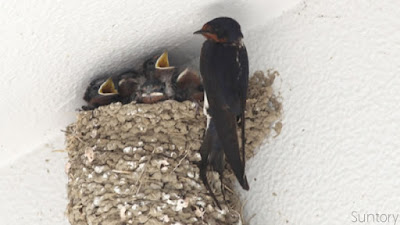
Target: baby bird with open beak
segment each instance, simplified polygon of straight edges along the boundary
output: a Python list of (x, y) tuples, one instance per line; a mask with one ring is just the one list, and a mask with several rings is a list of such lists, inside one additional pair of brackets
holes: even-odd
[(138, 102), (147, 103), (154, 103), (160, 101), (174, 98), (175, 92), (172, 83), (173, 77), (177, 68), (170, 66), (167, 51), (166, 51), (159, 56), (155, 56), (145, 61), (143, 65), (143, 72), (146, 78), (146, 82), (141, 86), (137, 99)]
[(107, 105), (113, 102), (117, 102), (119, 101), (125, 104), (130, 102), (136, 98), (136, 94), (139, 87), (142, 86), (145, 81), (145, 79), (142, 74), (140, 74), (135, 71), (131, 70), (123, 73), (117, 76), (110, 76), (112, 77), (105, 76), (98, 78), (94, 79), (89, 85), (86, 90), (83, 98), (88, 104), (88, 106), (83, 106), (82, 109), (86, 110), (90, 110), (96, 108), (100, 106)]

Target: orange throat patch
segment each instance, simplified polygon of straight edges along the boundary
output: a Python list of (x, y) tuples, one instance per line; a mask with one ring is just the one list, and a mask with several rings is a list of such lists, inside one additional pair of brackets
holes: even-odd
[(203, 33), (202, 35), (208, 39), (212, 40), (216, 42), (222, 43), (226, 43), (227, 42), (226, 38), (217, 38), (219, 37), (215, 34), (209, 33)]

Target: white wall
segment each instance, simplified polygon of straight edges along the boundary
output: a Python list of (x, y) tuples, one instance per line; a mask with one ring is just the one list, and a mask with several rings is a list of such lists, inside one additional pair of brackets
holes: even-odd
[[(279, 86), (284, 104), (284, 117), (282, 134), (263, 147), (262, 152), (248, 164), (248, 178), (258, 178), (250, 184), (251, 190), (246, 196), (248, 200), (246, 211), (249, 216), (258, 213), (252, 220), (253, 224), (337, 225), (358, 224), (394, 224), (394, 220), (384, 223), (376, 222), (362, 223), (352, 215), (353, 211), (358, 212), (354, 215), (367, 213), (400, 214), (400, 34), (400, 6), (398, 1), (375, 1), (309, 0), (300, 3), (295, 8), (268, 22), (257, 30), (250, 31), (246, 40), (253, 69), (273, 67), (280, 72), (281, 85)], [(396, 224), (400, 224), (400, 217)]]
[(221, 15), (232, 16), (241, 22), (250, 59), (251, 70), (274, 68), (281, 74), (275, 87), (281, 94), (284, 106), (284, 127), (281, 135), (264, 146), (260, 153), (246, 165), (251, 189), (244, 197), (248, 199), (245, 211), (248, 218), (256, 212), (251, 224), (353, 224), (352, 211), (375, 213), (400, 213), (400, 181), (396, 178), (400, 168), (400, 156), (396, 153), (400, 148), (400, 77), (400, 32), (400, 9), (396, 0), (380, 1), (306, 0), (295, 5), (299, 0), (273, 1), (196, 1), (111, 1), (103, 0), (73, 1), (9, 1), (0, 3), (0, 73), (0, 88), (5, 94), (0, 97), (1, 116), (0, 137), (0, 224), (68, 224), (63, 216), (66, 203), (65, 185), (67, 181), (62, 171), (67, 155), (50, 151), (62, 148), (63, 140), (60, 130), (74, 120), (75, 109), (81, 107), (84, 88), (93, 75), (124, 70), (150, 53), (166, 49), (172, 50), (172, 58), (182, 62), (189, 62), (197, 58), (202, 39), (191, 34), (208, 20)]

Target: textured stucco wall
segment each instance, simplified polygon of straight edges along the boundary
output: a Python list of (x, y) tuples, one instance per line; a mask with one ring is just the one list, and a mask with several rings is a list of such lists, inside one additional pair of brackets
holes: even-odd
[(381, 1), (307, 0), (296, 4), (297, 0), (257, 2), (232, 1), (121, 1), (83, 1), (9, 1), (0, 3), (0, 50), (4, 56), (0, 59), (0, 89), (4, 92), (0, 99), (1, 114), (0, 139), (0, 224), (67, 224), (63, 214), (66, 203), (65, 189), (66, 179), (63, 170), (66, 154), (51, 151), (62, 148), (63, 138), (59, 130), (74, 119), (74, 110), (82, 104), (83, 88), (91, 76), (104, 72), (118, 71), (131, 66), (136, 60), (144, 57), (149, 49), (155, 51), (167, 48), (175, 51), (175, 58), (196, 60), (202, 39), (191, 34), (206, 21), (220, 15), (233, 16), (241, 22), (250, 59), (251, 70), (274, 68), (281, 74), (275, 87), (281, 93), (284, 110), (284, 125), (281, 135), (264, 145), (259, 155), (247, 164), (248, 177), (251, 181), (251, 191), (242, 195), (247, 201), (245, 212), (248, 218), (255, 214), (250, 224), (338, 224), (353, 224), (352, 210), (361, 213), (400, 213), (400, 182), (397, 175), (400, 170), (400, 140), (399, 136), (400, 124), (400, 66), (400, 9), (396, 0)]
[[(400, 9), (398, 1), (351, 1), (331, 0), (325, 1), (312, 0), (303, 2), (256, 30), (249, 31), (247, 41), (252, 68), (272, 67), (280, 71), (282, 83), (276, 86), (281, 92), (283, 101), (284, 113), (283, 129), (281, 135), (264, 146), (257, 158), (248, 163), (248, 178), (258, 178), (250, 184), (252, 189), (246, 196), (248, 201), (246, 211), (249, 217), (254, 213), (253, 224), (339, 225), (350, 224), (393, 224), (394, 220), (384, 223), (377, 222), (361, 223), (352, 216), (353, 210), (362, 216), (366, 213), (400, 213), (400, 181), (398, 177), (400, 170), (400, 48)], [(400, 224), (400, 217), (396, 224)]]

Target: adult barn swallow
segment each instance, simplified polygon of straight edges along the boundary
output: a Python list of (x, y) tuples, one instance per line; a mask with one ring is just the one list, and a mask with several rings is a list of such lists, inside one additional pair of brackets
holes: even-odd
[[(198, 31), (193, 33), (203, 35), (206, 39), (202, 47), (200, 61), (200, 70), (203, 81), (204, 91), (204, 113), (207, 117), (207, 126), (205, 138), (200, 149), (202, 159), (199, 165), (200, 171), (200, 177), (219, 207), (219, 204), (208, 183), (206, 173), (208, 164), (219, 173), (221, 179), (223, 170), (223, 156), (225, 152), (226, 158), (243, 189), (250, 190), (245, 173), (245, 126), (244, 119), (249, 69), (247, 52), (245, 46), (242, 41), (243, 36), (239, 24), (234, 19), (226, 17), (219, 17), (208, 22)], [(241, 161), (237, 132), (237, 118), (241, 118), (241, 135), (242, 159)]]

